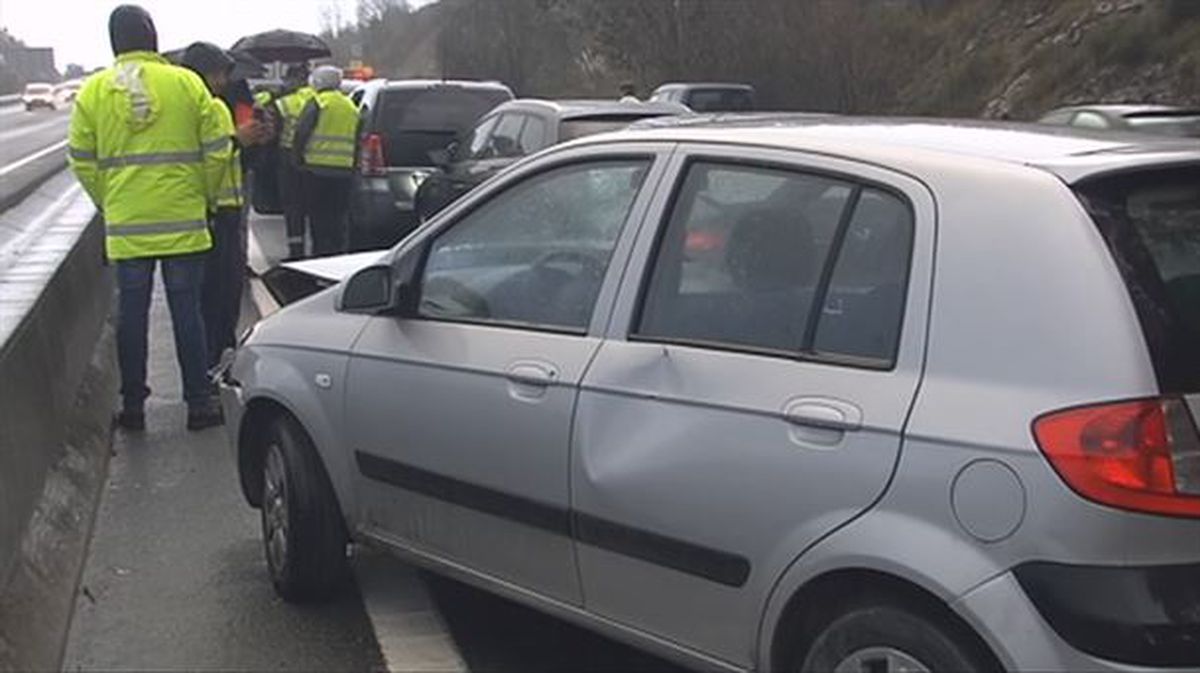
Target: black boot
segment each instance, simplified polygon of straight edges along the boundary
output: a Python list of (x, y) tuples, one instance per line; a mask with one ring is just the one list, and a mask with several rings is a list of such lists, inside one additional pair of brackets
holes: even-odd
[(208, 400), (207, 402), (201, 403), (193, 406), (189, 406), (187, 418), (187, 429), (192, 431), (203, 430), (212, 427), (223, 425), (224, 421), (222, 410), (215, 400)]
[(123, 409), (116, 414), (114, 418), (115, 425), (123, 430), (135, 432), (140, 432), (145, 430), (145, 415), (143, 409), (138, 408), (136, 409)]

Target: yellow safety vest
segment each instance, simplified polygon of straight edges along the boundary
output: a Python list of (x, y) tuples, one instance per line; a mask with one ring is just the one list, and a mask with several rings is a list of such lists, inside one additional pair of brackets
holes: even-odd
[[(241, 163), (240, 150), (234, 141), (228, 169), (225, 173), (217, 195), (217, 206), (223, 208), (241, 208), (243, 201), (243, 177)], [(217, 113), (221, 119), (222, 127), (231, 138), (236, 134), (232, 113), (224, 101), (217, 97), (213, 97), (214, 104), (218, 109)]]
[(318, 120), (304, 150), (304, 167), (348, 172), (354, 168), (356, 135), (358, 120), (358, 110), (350, 99), (337, 89), (319, 92), (316, 97), (316, 103), (319, 109)]
[(121, 54), (113, 66), (87, 79), (78, 95), (70, 121), (68, 158), (74, 173), (105, 217), (107, 257), (114, 260), (171, 256), (205, 251), (212, 246), (206, 215), (217, 203), (217, 194), (232, 155), (232, 140), (216, 111), (210, 91), (194, 72), (172, 65), (156, 53), (140, 51)]
[(302, 86), (296, 90), (278, 99), (277, 103), (282, 121), (279, 143), (280, 147), (287, 150), (292, 148), (297, 124), (300, 116), (308, 102), (316, 97), (316, 90), (308, 86)]

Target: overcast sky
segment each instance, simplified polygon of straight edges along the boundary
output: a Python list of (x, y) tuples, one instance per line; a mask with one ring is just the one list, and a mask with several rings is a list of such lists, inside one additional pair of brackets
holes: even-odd
[[(159, 47), (164, 50), (179, 48), (197, 40), (211, 41), (226, 48), (242, 35), (276, 28), (284, 28), (313, 32), (320, 31), (323, 16), (331, 16), (338, 10), (346, 22), (355, 16), (356, 0), (135, 0), (153, 15), (159, 34)], [(122, 3), (115, 0), (0, 0), (0, 25), (29, 46), (54, 47), (57, 67), (61, 72), (68, 63), (79, 63), (88, 68), (109, 64), (112, 57), (107, 34), (107, 18), (112, 9)]]

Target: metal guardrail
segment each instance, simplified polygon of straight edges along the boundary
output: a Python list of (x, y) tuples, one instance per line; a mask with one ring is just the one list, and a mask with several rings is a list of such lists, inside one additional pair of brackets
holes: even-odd
[(0, 96), (0, 107), (19, 104), (21, 98), (20, 94), (12, 94), (10, 95)]

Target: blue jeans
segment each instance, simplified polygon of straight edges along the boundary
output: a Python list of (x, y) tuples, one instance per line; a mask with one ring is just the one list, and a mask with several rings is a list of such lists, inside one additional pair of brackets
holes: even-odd
[(119, 297), (117, 339), (123, 405), (126, 410), (141, 409), (150, 392), (147, 383), (148, 332), (149, 314), (155, 266), (160, 262), (172, 321), (177, 357), (182, 374), (183, 396), (189, 407), (205, 404), (211, 399), (212, 387), (207, 377), (207, 347), (201, 308), (201, 291), (203, 283), (205, 258), (204, 253), (173, 257), (123, 260), (116, 262)]

